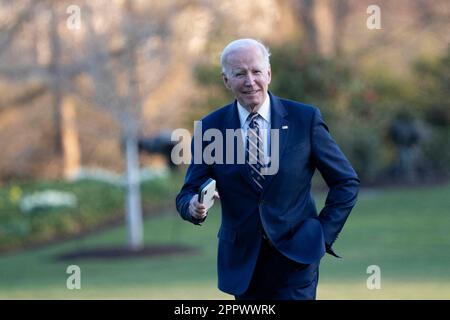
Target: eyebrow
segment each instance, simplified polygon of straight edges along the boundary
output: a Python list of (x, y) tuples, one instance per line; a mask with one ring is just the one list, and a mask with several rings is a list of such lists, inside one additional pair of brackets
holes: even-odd
[(237, 72), (248, 71), (246, 70), (255, 71), (262, 71), (263, 68), (257, 67), (253, 67), (248, 69), (244, 68), (238, 68), (232, 69), (230, 70), (234, 73)]

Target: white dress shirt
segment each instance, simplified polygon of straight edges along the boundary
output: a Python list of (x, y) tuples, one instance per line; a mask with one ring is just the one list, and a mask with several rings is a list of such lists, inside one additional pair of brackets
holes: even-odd
[[(271, 124), (270, 99), (267, 93), (265, 100), (257, 112), (259, 115), (256, 120), (259, 126), (262, 137), (262, 140), (264, 144), (264, 153), (265, 159), (269, 159), (270, 153), (270, 132)], [(244, 150), (247, 136), (247, 132), (249, 128), (250, 121), (248, 118), (250, 112), (237, 101), (237, 106), (241, 127), (243, 134), (242, 136), (243, 140)]]

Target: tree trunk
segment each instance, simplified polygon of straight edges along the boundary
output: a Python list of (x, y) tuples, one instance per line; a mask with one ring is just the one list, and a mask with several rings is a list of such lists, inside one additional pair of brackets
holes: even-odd
[(314, 10), (314, 25), (315, 23), (317, 49), (321, 56), (330, 57), (334, 55), (333, 41), (334, 33), (333, 16), (333, 12), (332, 3), (328, 0), (316, 0)]
[(126, 55), (128, 66), (128, 96), (125, 100), (128, 105), (125, 117), (125, 131), (127, 178), (127, 219), (129, 239), (129, 246), (131, 250), (139, 250), (143, 245), (143, 236), (142, 213), (140, 188), (139, 165), (139, 156), (137, 142), (137, 134), (138, 120), (140, 115), (141, 103), (138, 87), (139, 86), (136, 67), (137, 62), (136, 53), (136, 44), (135, 33), (132, 27), (133, 18), (134, 14), (132, 1), (128, 0), (124, 5), (126, 12), (123, 29), (128, 45), (128, 49)]
[(350, 11), (350, 5), (348, 1), (337, 1), (333, 3), (332, 9), (334, 13), (334, 35), (333, 40), (334, 54), (338, 57), (342, 55), (344, 46), (343, 42), (345, 29), (347, 25), (347, 22)]
[(52, 80), (53, 108), (53, 124), (54, 134), (53, 149), (56, 155), (61, 156), (62, 151), (61, 124), (61, 103), (63, 94), (60, 76), (60, 62), (61, 50), (60, 37), (58, 31), (58, 18), (54, 9), (52, 9), (49, 27), (50, 48), (51, 54), (51, 59), (49, 65), (49, 71), (52, 76)]
[(73, 179), (75, 175), (79, 169), (80, 165), (80, 149), (78, 137), (78, 132), (76, 122), (76, 115), (75, 104), (74, 100), (70, 97), (66, 96), (63, 101), (62, 108), (62, 143), (64, 160), (63, 165), (63, 171), (65, 179)]
[(300, 2), (294, 1), (293, 2), (297, 9), (299, 21), (302, 26), (304, 34), (304, 39), (303, 41), (306, 52), (311, 53), (318, 53), (317, 30), (314, 17), (315, 0), (305, 0)]
[(125, 136), (126, 170), (126, 188), (127, 192), (126, 201), (126, 218), (128, 234), (128, 245), (131, 250), (139, 250), (143, 245), (142, 207), (141, 206), (140, 184), (139, 177), (139, 160), (136, 135), (130, 132), (130, 130), (126, 130)]

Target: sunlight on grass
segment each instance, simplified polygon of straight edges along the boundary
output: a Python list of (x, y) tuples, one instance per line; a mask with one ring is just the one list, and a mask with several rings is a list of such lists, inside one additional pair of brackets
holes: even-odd
[[(234, 299), (229, 295), (222, 293), (217, 289), (216, 260), (217, 248), (217, 233), (220, 223), (220, 206), (215, 206), (202, 226), (195, 226), (180, 219), (173, 208), (161, 213), (156, 217), (145, 219), (145, 241), (147, 246), (164, 244), (190, 246), (194, 251), (182, 255), (132, 258), (102, 259), (78, 259), (63, 261), (56, 259), (59, 254), (107, 246), (123, 247), (126, 242), (126, 232), (124, 226), (117, 227), (78, 239), (33, 250), (0, 256), (0, 299)], [(334, 248), (344, 259), (336, 259), (328, 255), (321, 260), (318, 299), (450, 299), (450, 255), (448, 249), (450, 241), (449, 199), (450, 189), (449, 185), (409, 190), (397, 190), (379, 191), (366, 194), (363, 189), (359, 200)], [(66, 289), (67, 267), (74, 264), (81, 268), (81, 290)], [(381, 268), (381, 289), (370, 290), (366, 287), (367, 269), (372, 264)], [(319, 195), (317, 203), (321, 209), (324, 195)]]
[[(43, 287), (38, 290), (20, 289), (14, 289), (7, 292), (0, 291), (0, 299), (124, 299), (179, 300), (233, 300), (234, 297), (218, 290), (215, 282), (204, 283), (181, 283), (171, 286), (151, 286), (137, 285), (133, 287), (110, 287), (82, 288), (78, 290), (69, 290), (61, 287)], [(318, 287), (317, 300), (379, 300), (402, 299), (408, 300), (425, 299), (439, 300), (444, 299), (450, 299), (450, 282), (383, 282), (380, 289), (369, 290), (364, 282), (322, 282)]]

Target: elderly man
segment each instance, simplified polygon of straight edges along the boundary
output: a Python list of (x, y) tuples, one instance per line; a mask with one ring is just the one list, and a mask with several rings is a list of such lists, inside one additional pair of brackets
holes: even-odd
[[(318, 280), (320, 258), (326, 253), (337, 256), (331, 248), (356, 201), (359, 183), (359, 179), (349, 162), (331, 137), (318, 109), (312, 106), (280, 98), (267, 91), (271, 78), (269, 51), (262, 43), (252, 39), (239, 39), (228, 44), (221, 54), (222, 76), (225, 85), (234, 95), (237, 100), (203, 117), (201, 134), (212, 128), (220, 131), (224, 137), (223, 154), (230, 150), (226, 145), (237, 144), (233, 151), (245, 150), (245, 161), (238, 162), (239, 151), (231, 156), (234, 161), (212, 163), (208, 161), (192, 162), (188, 169), (184, 184), (176, 200), (177, 208), (182, 218), (196, 224), (202, 223), (207, 217), (207, 208), (197, 200), (198, 188), (209, 178), (215, 179), (222, 207), (222, 221), (218, 236), (218, 289), (233, 295), (238, 299), (281, 299), (286, 300), (315, 299)], [(329, 188), (325, 206), (318, 215), (311, 191), (311, 179), (316, 168), (320, 171)], [(225, 134), (228, 129), (239, 130), (243, 134), (230, 137)], [(203, 150), (212, 142), (204, 141), (202, 146)], [(276, 170), (268, 170), (277, 160)]]

